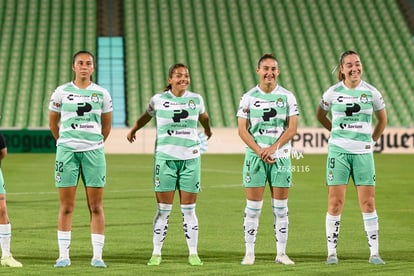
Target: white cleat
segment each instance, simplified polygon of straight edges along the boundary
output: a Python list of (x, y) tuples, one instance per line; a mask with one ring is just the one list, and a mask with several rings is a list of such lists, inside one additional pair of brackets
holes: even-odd
[(275, 262), (278, 263), (286, 265), (291, 265), (296, 264), (285, 254), (281, 255), (277, 255), (275, 259)]
[(23, 267), (23, 265), (18, 261), (13, 258), (12, 255), (8, 255), (10, 256), (5, 256), (1, 257), (1, 265), (4, 266), (16, 268), (21, 267)]
[(255, 261), (255, 255), (251, 254), (246, 254), (241, 263), (243, 265), (253, 265)]

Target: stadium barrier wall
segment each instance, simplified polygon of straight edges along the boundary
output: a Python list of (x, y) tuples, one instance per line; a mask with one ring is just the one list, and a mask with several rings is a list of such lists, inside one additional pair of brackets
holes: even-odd
[[(55, 152), (56, 148), (54, 139), (51, 133), (48, 129), (0, 129), (0, 131), (6, 138), (9, 153), (27, 152), (30, 153), (46, 153)], [(156, 132), (155, 128), (144, 128), (137, 132), (136, 136), (136, 141), (132, 144), (127, 141), (126, 136), (129, 130), (128, 128), (113, 128), (110, 135), (105, 144), (105, 152), (117, 154), (152, 154), (154, 150), (154, 145)], [(391, 128), (386, 128), (384, 133), (378, 141), (375, 147), (375, 152), (382, 153), (414, 153), (414, 128)], [(302, 155), (303, 154), (326, 153), (329, 135), (327, 130), (320, 128), (299, 128), (298, 133), (294, 138), (292, 142), (292, 154)], [(237, 153), (243, 153), (245, 146), (239, 137), (237, 128), (213, 128), (213, 135), (208, 143), (208, 149), (206, 153), (222, 153), (226, 154)]]
[[(108, 153), (122, 153), (129, 154), (133, 153), (152, 154), (154, 150), (154, 145), (156, 132), (155, 128), (143, 128), (137, 132), (135, 142), (131, 144), (127, 141), (126, 136), (129, 129), (113, 129), (105, 145), (105, 151)], [(375, 146), (375, 152), (382, 153), (414, 153), (414, 128), (387, 128)], [(302, 154), (327, 153), (327, 149), (329, 134), (327, 130), (320, 128), (299, 128), (298, 133), (294, 138), (292, 142), (293, 150), (293, 154)], [(236, 153), (244, 153), (245, 144), (239, 139), (237, 128), (212, 128), (213, 135), (208, 142), (208, 149), (206, 153), (223, 153), (227, 154)]]

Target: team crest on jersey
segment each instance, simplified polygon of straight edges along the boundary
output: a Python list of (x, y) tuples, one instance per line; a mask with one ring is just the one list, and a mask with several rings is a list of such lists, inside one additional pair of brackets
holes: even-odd
[(189, 101), (188, 105), (190, 109), (195, 109), (196, 107), (196, 105), (194, 101), (193, 100), (189, 100)]
[(360, 97), (360, 102), (365, 103), (369, 102), (368, 101), (368, 98), (366, 94), (364, 92)]
[(91, 97), (91, 101), (95, 103), (98, 103), (99, 101), (98, 95), (95, 93), (93, 93)]
[(276, 104), (277, 107), (281, 108), (285, 106), (285, 103), (284, 103), (282, 98), (278, 98)]

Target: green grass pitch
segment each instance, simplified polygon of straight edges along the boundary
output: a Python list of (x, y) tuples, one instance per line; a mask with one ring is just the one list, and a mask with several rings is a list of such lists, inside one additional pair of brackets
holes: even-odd
[(151, 180), (153, 155), (107, 155), (108, 173), (104, 201), (106, 224), (104, 259), (109, 268), (98, 270), (89, 266), (92, 251), (90, 239), (89, 219), (83, 186), (79, 186), (73, 222), (71, 252), (72, 266), (61, 269), (52, 268), (58, 253), (56, 237), (58, 206), (58, 194), (53, 181), (54, 154), (9, 154), (2, 164), (7, 191), (7, 204), (12, 227), (12, 251), (16, 259), (22, 262), (24, 267), (20, 269), (0, 268), (0, 275), (103, 275), (273, 275), (280, 273), (287, 275), (414, 275), (414, 211), (413, 198), (414, 192), (412, 163), (414, 155), (375, 155), (377, 170), (377, 194), (376, 201), (380, 222), (380, 252), (387, 265), (377, 266), (368, 264), (369, 251), (354, 187), (349, 184), (342, 222), (338, 251), (339, 264), (335, 266), (326, 266), (325, 221), (327, 192), (324, 182), (325, 155), (304, 155), (302, 159), (294, 160), (294, 184), (289, 197), (289, 240), (286, 253), (297, 263), (291, 267), (274, 263), (275, 253), (275, 243), (269, 191), (266, 192), (256, 245), (256, 263), (252, 266), (239, 265), (244, 253), (243, 230), (242, 224), (245, 201), (244, 190), (241, 185), (242, 155), (221, 155), (205, 154), (202, 158), (202, 191), (198, 196), (197, 211), (199, 222), (199, 254), (204, 263), (202, 267), (192, 267), (187, 262), (187, 248), (182, 229), (182, 220), (179, 210), (179, 201), (177, 195), (170, 219), (169, 231), (163, 249), (163, 261), (159, 267), (150, 267), (146, 264), (152, 252), (152, 222), (156, 206)]

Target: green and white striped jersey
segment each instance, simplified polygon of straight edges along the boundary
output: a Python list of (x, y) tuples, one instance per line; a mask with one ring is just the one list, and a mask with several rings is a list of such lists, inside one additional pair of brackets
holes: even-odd
[[(248, 91), (242, 96), (237, 113), (237, 117), (247, 119), (249, 128), (248, 130), (258, 145), (263, 148), (267, 148), (276, 142), (288, 126), (287, 123), (288, 117), (299, 114), (296, 99), (293, 93), (284, 88), (279, 85), (277, 85), (273, 91), (269, 93), (264, 92), (257, 86)], [(289, 142), (275, 152), (272, 158), (286, 157), (290, 156), (291, 143)], [(250, 149), (246, 149), (253, 153), (255, 152)]]
[(320, 102), (320, 107), (326, 111), (331, 111), (332, 128), (330, 134), (328, 145), (329, 150), (357, 154), (369, 153), (373, 151), (372, 131), (372, 117), (374, 112), (384, 109), (385, 105), (380, 92), (373, 86), (363, 81), (354, 89), (347, 88), (342, 81), (330, 87), (324, 94)]
[(101, 122), (101, 114), (111, 112), (112, 110), (112, 100), (108, 91), (104, 88), (94, 83), (90, 85), (85, 89), (80, 89), (71, 81), (56, 88), (50, 99), (49, 110), (60, 113), (60, 118), (59, 137), (57, 141), (57, 145), (75, 152), (92, 150), (104, 147)]
[(202, 97), (198, 94), (187, 91), (180, 97), (175, 96), (171, 91), (166, 91), (155, 95), (151, 98), (146, 111), (149, 115), (156, 118), (156, 122), (157, 130), (155, 148), (155, 155), (157, 159), (170, 160), (186, 160), (195, 158), (200, 156), (199, 146), (200, 142), (197, 130), (199, 115), (205, 112), (205, 106)]

